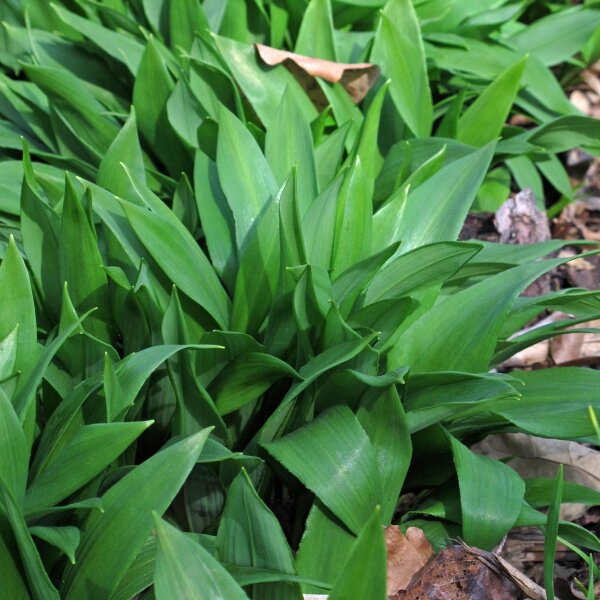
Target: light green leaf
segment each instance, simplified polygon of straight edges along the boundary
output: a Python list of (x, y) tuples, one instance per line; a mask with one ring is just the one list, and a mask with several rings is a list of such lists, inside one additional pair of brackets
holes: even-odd
[(339, 574), (329, 595), (329, 600), (344, 600), (351, 597), (362, 598), (368, 598), (374, 600), (383, 600), (387, 597), (386, 590), (387, 563), (386, 546), (379, 511), (377, 508), (361, 530), (346, 561), (341, 568)]
[(246, 595), (231, 576), (215, 558), (200, 545), (161, 519), (154, 513), (157, 538), (157, 550), (154, 580), (155, 592), (157, 600), (187, 600), (194, 597), (200, 600), (240, 600), (247, 599)]
[(334, 30), (333, 19), (330, 0), (311, 0), (305, 10), (294, 50), (297, 54), (333, 61), (337, 61), (334, 37)]
[(72, 564), (76, 563), (75, 553), (80, 541), (80, 533), (78, 527), (68, 526), (56, 526), (52, 527), (44, 526), (34, 526), (29, 528), (31, 535), (45, 541), (59, 549), (68, 557)]
[(4, 392), (0, 388), (0, 454), (3, 458), (0, 462), (0, 479), (17, 503), (21, 505), (24, 496), (28, 473), (29, 459), (29, 449), (19, 420), (10, 401)]
[(481, 147), (499, 137), (519, 90), (519, 85), (525, 69), (527, 57), (525, 57), (501, 73), (476, 99), (459, 119), (457, 129), (457, 139), (462, 142), (477, 147)]
[(229, 300), (210, 263), (192, 236), (171, 212), (169, 219), (129, 202), (122, 202), (121, 206), (140, 241), (171, 280), (179, 289), (207, 311), (221, 328), (225, 328), (229, 318)]
[(382, 13), (371, 54), (371, 62), (381, 65), (383, 73), (390, 81), (390, 94), (401, 116), (414, 134), (419, 137), (427, 137), (431, 131), (433, 116), (433, 107), (427, 72), (424, 48), (419, 23), (411, 0), (390, 0)]
[[(516, 471), (499, 461), (483, 456), (477, 455), (452, 436), (449, 436), (459, 481), (461, 503), (463, 534), (466, 543), (485, 549), (491, 549), (514, 525), (520, 513), (525, 489), (525, 484)], [(502, 501), (498, 502), (499, 497)]]
[[(242, 469), (230, 486), (216, 541), (217, 555), (221, 561), (234, 565), (241, 566), (263, 567), (292, 575), (296, 574), (294, 559), (278, 520), (260, 498), (254, 489), (246, 471)], [(266, 600), (298, 600), (302, 598), (299, 585), (295, 584), (270, 583), (255, 587), (255, 593)]]
[(337, 516), (355, 533), (359, 532), (380, 500), (382, 492), (375, 451), (367, 435), (350, 409), (344, 406), (335, 406), (321, 415), (311, 423), (273, 442), (264, 445), (265, 449), (288, 470), (297, 477)]
[[(86, 595), (91, 586), (94, 590), (94, 596), (99, 600), (108, 599), (152, 530), (153, 524), (152, 511), (163, 514), (181, 487), (195, 463), (211, 430), (205, 429), (157, 453), (129, 473), (110, 488), (102, 497), (104, 512), (91, 514), (83, 524), (77, 566), (67, 569), (61, 593), (66, 600), (74, 600)], [(100, 563), (103, 569), (97, 569)]]
[(78, 430), (65, 446), (53, 458), (51, 462), (45, 464), (43, 470), (38, 470), (27, 491), (24, 506), (25, 513), (35, 513), (46, 507), (51, 507), (68, 497), (101, 472), (107, 466), (120, 456), (153, 422), (144, 422), (95, 424), (85, 425)]
[(238, 249), (242, 247), (253, 224), (272, 195), (277, 192), (277, 183), (258, 145), (246, 127), (226, 108), (222, 107), (220, 113), (220, 123), (217, 150), (217, 165), (220, 182), (234, 216)]

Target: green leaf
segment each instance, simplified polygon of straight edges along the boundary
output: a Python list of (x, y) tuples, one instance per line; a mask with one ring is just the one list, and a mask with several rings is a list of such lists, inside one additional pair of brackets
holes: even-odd
[(46, 507), (51, 507), (68, 497), (97, 475), (123, 453), (153, 422), (145, 422), (95, 424), (85, 425), (79, 429), (69, 441), (53, 458), (51, 462), (45, 464), (43, 469), (38, 471), (28, 488), (23, 510), (28, 514), (37, 512)]
[[(64, 599), (78, 599), (87, 594), (86, 590), (93, 589), (95, 598), (108, 599), (152, 530), (153, 524), (152, 511), (163, 514), (181, 487), (195, 463), (211, 430), (205, 429), (159, 452), (134, 469), (110, 488), (102, 497), (104, 512), (91, 514), (83, 524), (77, 566), (66, 570), (62, 593)], [(97, 569), (100, 563), (103, 569)]]
[(423, 288), (431, 287), (442, 283), (454, 275), (464, 264), (469, 262), (483, 247), (476, 244), (460, 242), (442, 242), (418, 248), (391, 260), (372, 278), (365, 297), (365, 305), (386, 299), (400, 298)]
[(80, 533), (78, 527), (68, 526), (57, 526), (53, 527), (41, 526), (34, 526), (29, 528), (30, 534), (56, 547), (60, 550), (68, 557), (72, 564), (76, 563), (75, 553), (80, 541)]
[(290, 90), (298, 102), (305, 117), (310, 122), (316, 118), (318, 114), (313, 104), (293, 75), (282, 65), (274, 67), (268, 67), (257, 57), (255, 48), (250, 44), (243, 44), (225, 37), (216, 37), (217, 46), (244, 95), (248, 100), (267, 129), (271, 126), (271, 121), (277, 112), (278, 107), (286, 87)]
[(545, 533), (544, 550), (544, 585), (547, 597), (554, 598), (554, 566), (560, 515), (560, 510), (562, 499), (563, 473), (563, 464), (559, 465), (555, 486), (554, 498), (549, 508)]
[(566, 368), (514, 373), (516, 379), (524, 383), (524, 387), (519, 387), (520, 396), (518, 400), (507, 400), (500, 402), (493, 407), (493, 412), (507, 419), (523, 430), (535, 435), (552, 438), (573, 439), (594, 435), (594, 429), (588, 414), (588, 408), (592, 392), (598, 384), (599, 378), (596, 370), (570, 367)]
[(527, 57), (525, 57), (501, 73), (476, 99), (459, 119), (457, 129), (457, 139), (462, 142), (477, 147), (481, 147), (490, 142), (494, 141), (500, 134), (509, 114), (518, 92), (521, 79), (523, 75), (527, 61)]
[(296, 41), (294, 52), (307, 56), (333, 61), (337, 61), (334, 37), (334, 31), (333, 18), (330, 0), (311, 0), (305, 10), (299, 32)]
[(483, 180), (493, 156), (495, 143), (491, 143), (477, 151), (444, 167), (409, 195), (403, 209), (397, 233), (398, 237), (402, 242), (401, 251), (405, 252), (419, 246), (441, 241), (453, 241), (457, 239), (465, 219)]
[(212, 383), (209, 390), (221, 415), (229, 414), (257, 399), (278, 380), (286, 377), (300, 379), (300, 375), (290, 366), (282, 360), (267, 354), (251, 352), (240, 357), (231, 362)]
[(59, 600), (59, 594), (49, 578), (36, 547), (33, 541), (21, 512), (12, 495), (4, 483), (0, 480), (0, 502), (13, 531), (30, 588), (35, 599), (44, 600)]
[(58, 262), (59, 250), (58, 234), (60, 227), (60, 221), (57, 215), (46, 202), (42, 199), (40, 187), (36, 179), (30, 157), (27, 143), (23, 141), (23, 174), (20, 201), (21, 216), (20, 227), (23, 244), (30, 268), (34, 278), (46, 302), (46, 309), (55, 315), (59, 313), (61, 301), (61, 285)]
[(387, 559), (386, 546), (378, 508), (361, 530), (346, 561), (341, 568), (339, 574), (329, 595), (329, 600), (342, 600), (353, 597), (360, 598), (369, 598), (373, 600), (383, 600), (387, 597), (386, 590)]
[(355, 533), (359, 532), (380, 500), (382, 492), (375, 451), (367, 435), (350, 409), (344, 406), (336, 406), (325, 412), (311, 423), (273, 442), (264, 445), (265, 449), (288, 470), (297, 477), (338, 517)]
[[(84, 210), (81, 200), (78, 196), (71, 177), (67, 175), (65, 183), (65, 196), (63, 208), (59, 244), (59, 254), (61, 279), (67, 282), (70, 296), (76, 310), (83, 312), (94, 308), (98, 310), (87, 320), (86, 327), (88, 332), (102, 341), (110, 341), (108, 323), (110, 319), (110, 306), (107, 276), (103, 268), (103, 261), (99, 251), (95, 232)], [(88, 192), (87, 203), (92, 202)]]
[(490, 550), (514, 525), (520, 513), (525, 489), (525, 484), (518, 474), (508, 466), (499, 461), (475, 454), (455, 438), (449, 437), (459, 482), (462, 515), (463, 535), (467, 544)]
[(232, 329), (254, 335), (258, 332), (271, 307), (279, 281), (280, 271), (280, 239), (279, 234), (280, 204), (284, 196), (295, 193), (294, 177), (290, 177), (283, 184), (280, 190), (267, 201), (247, 235), (244, 246), (240, 253), (240, 262), (235, 284), (231, 323)]
[(297, 188), (300, 210), (300, 214), (304, 214), (317, 195), (317, 170), (313, 148), (313, 141), (310, 126), (297, 101), (290, 89), (286, 87), (277, 111), (267, 131), (265, 144), (266, 156), (268, 162), (279, 185), (283, 184), (295, 165), (297, 176)]
[(574, 7), (569, 10), (563, 10), (537, 20), (521, 31), (508, 38), (509, 43), (524, 52), (528, 52), (540, 59), (545, 65), (551, 66), (567, 60), (580, 50), (591, 36), (600, 22), (600, 10), (590, 8)]
[(219, 280), (206, 257), (192, 236), (171, 212), (170, 219), (129, 202), (122, 202), (121, 206), (140, 241), (171, 280), (179, 289), (207, 311), (221, 328), (225, 328), (228, 322), (229, 300)]
[(14, 369), (21, 373), (17, 386), (17, 392), (22, 389), (35, 364), (38, 354), (36, 320), (33, 298), (29, 277), (23, 260), (11, 234), (5, 256), (0, 266), (0, 288), (2, 292), (0, 298), (0, 339), (4, 340), (14, 329), (18, 325), (16, 336), (16, 347), (17, 351)]
[[(221, 561), (234, 565), (262, 567), (292, 575), (296, 574), (294, 559), (278, 520), (262, 501), (254, 489), (246, 471), (242, 469), (230, 486), (220, 524), (216, 542), (217, 555)], [(298, 600), (302, 598), (298, 584), (271, 583), (255, 587), (255, 593), (266, 600)]]
[(427, 72), (424, 48), (419, 23), (411, 0), (392, 0), (387, 3), (380, 20), (371, 54), (371, 62), (381, 65), (384, 76), (390, 79), (390, 94), (402, 118), (416, 136), (425, 137), (430, 134), (433, 120), (433, 107)]
[(510, 309), (517, 296), (532, 281), (562, 261), (558, 259), (524, 264), (490, 277), (451, 296), (420, 317), (403, 333), (401, 341), (389, 354), (389, 369), (410, 364), (411, 372), (418, 373), (433, 371), (463, 371), (477, 373), (487, 371), (501, 330)]
[(221, 185), (234, 216), (238, 249), (242, 248), (246, 238), (253, 224), (269, 200), (277, 191), (277, 184), (269, 166), (255, 140), (243, 124), (226, 108), (222, 107), (220, 113), (220, 123), (217, 150), (217, 166)]
[(121, 167), (121, 163), (125, 164), (128, 168), (141, 182), (145, 182), (145, 172), (143, 156), (138, 137), (135, 110), (132, 105), (128, 118), (103, 157), (99, 166), (96, 181), (98, 185), (112, 192), (119, 197), (130, 200), (134, 197), (129, 179), (126, 172)]
[(157, 600), (186, 600), (193, 597), (199, 600), (238, 600), (247, 599), (246, 595), (231, 576), (211, 554), (198, 544), (154, 514), (157, 539), (157, 550), (154, 580), (155, 592)]
[(19, 420), (10, 401), (4, 392), (0, 389), (0, 454), (3, 458), (0, 462), (0, 478), (18, 505), (22, 503), (27, 482), (29, 459), (29, 449)]
[(197, 0), (170, 0), (169, 5), (169, 19), (170, 41), (171, 47), (175, 48), (179, 47), (186, 51), (190, 49), (193, 41), (196, 34), (201, 34), (210, 28), (199, 1)]
[[(345, 526), (316, 499), (309, 512), (303, 534), (296, 557), (298, 571), (301, 575), (326, 582), (331, 584), (337, 579), (340, 572), (340, 566), (346, 562), (356, 538)], [(305, 593), (322, 593), (321, 589), (314, 586), (306, 585), (302, 587)]]
[(331, 266), (334, 278), (359, 261), (368, 257), (371, 252), (372, 222), (372, 186), (358, 156), (346, 172), (337, 199), (335, 232), (333, 243)]
[(229, 290), (233, 289), (235, 274), (237, 270), (237, 253), (235, 227), (233, 215), (225, 197), (219, 181), (216, 164), (205, 154), (201, 151), (197, 151), (194, 168), (194, 186), (198, 211), (203, 228), (212, 264), (215, 270), (224, 281)]
[(187, 170), (190, 164), (190, 157), (173, 130), (168, 120), (167, 109), (167, 103), (174, 87), (173, 83), (161, 56), (156, 42), (151, 37), (146, 46), (139, 68), (137, 72), (133, 89), (133, 102), (140, 130), (146, 140), (167, 167), (171, 175), (178, 176), (183, 171)]
[(376, 454), (377, 464), (379, 470), (382, 490), (381, 511), (381, 519), (385, 525), (389, 525), (395, 513), (403, 484), (410, 464), (412, 453), (412, 445), (405, 413), (399, 396), (396, 387), (392, 385), (382, 390), (375, 388), (369, 390), (361, 400), (357, 418), (369, 437)]

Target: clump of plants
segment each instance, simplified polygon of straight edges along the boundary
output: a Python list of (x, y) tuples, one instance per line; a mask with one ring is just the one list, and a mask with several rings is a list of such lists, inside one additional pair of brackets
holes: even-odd
[[(571, 288), (535, 297), (520, 295), (534, 280), (570, 259), (549, 257), (567, 243), (559, 240), (523, 246), (457, 240), (468, 211), (499, 206), (518, 187), (531, 187), (543, 208), (545, 185), (560, 206), (574, 195), (558, 154), (578, 145), (597, 152), (600, 126), (570, 105), (559, 82), (597, 58), (600, 11), (593, 2), (569, 8), (544, 2), (312, 1), (85, 0), (7, 0), (0, 7), (0, 401), (0, 597), (45, 599), (302, 598), (302, 592), (328, 593), (335, 598), (385, 598), (386, 559), (382, 525), (419, 526), (438, 549), (458, 535), (471, 545), (490, 550), (514, 526), (537, 525), (588, 551), (600, 551), (600, 539), (573, 522), (549, 523), (542, 509), (556, 501), (554, 480), (524, 481), (511, 467), (471, 451), (469, 447), (493, 432), (523, 432), (549, 438), (594, 441), (588, 408), (597, 405), (598, 371), (576, 367), (505, 374), (494, 369), (516, 352), (600, 316), (598, 291)], [(286, 66), (267, 67), (256, 53), (253, 41), (329, 60), (378, 64), (383, 75), (359, 107), (340, 85), (315, 80), (328, 105), (322, 112)], [(572, 315), (528, 333), (519, 333), (526, 324), (549, 310)], [(571, 484), (564, 501), (589, 501), (591, 490)], [(515, 112), (528, 116), (527, 128), (505, 124)], [(398, 511), (400, 495), (415, 494), (410, 510)]]

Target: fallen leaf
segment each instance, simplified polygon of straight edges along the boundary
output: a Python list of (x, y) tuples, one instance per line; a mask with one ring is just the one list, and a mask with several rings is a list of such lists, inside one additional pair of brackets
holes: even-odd
[(491, 566), (472, 553), (470, 547), (452, 546), (439, 552), (435, 559), (429, 563), (414, 577), (406, 590), (399, 592), (393, 600), (414, 600), (418, 599), (437, 600), (516, 600), (518, 589), (496, 565)]
[(404, 534), (398, 526), (393, 525), (385, 528), (385, 537), (387, 549), (387, 563), (388, 567), (387, 584), (387, 591), (388, 597), (394, 597), (400, 591), (406, 589), (414, 575), (427, 564), (433, 554), (432, 546), (421, 529), (414, 527), (409, 527)]
[[(577, 364), (595, 364), (600, 362), (600, 334), (587, 332), (588, 333), (574, 333), (556, 337), (551, 340), (551, 355), (555, 364), (562, 366)], [(583, 328), (600, 328), (600, 320), (595, 320), (585, 323), (579, 325)]]
[[(507, 463), (523, 477), (529, 478), (544, 477), (553, 478), (556, 474), (556, 469), (559, 464), (564, 464), (564, 479), (600, 491), (600, 452), (580, 443), (563, 440), (546, 439), (521, 433), (508, 433), (489, 436), (471, 448), (475, 451), (486, 456), (498, 459), (514, 457)], [(561, 508), (561, 518), (565, 520), (575, 520), (585, 513), (586, 506), (578, 504), (564, 504)]]
[(341, 63), (315, 58), (277, 49), (260, 44), (255, 44), (258, 54), (264, 63), (270, 66), (283, 65), (290, 70), (312, 99), (319, 106), (327, 102), (314, 78), (319, 78), (332, 83), (340, 83), (346, 90), (354, 102), (358, 104), (366, 95), (380, 77), (380, 68), (376, 65), (369, 63)]

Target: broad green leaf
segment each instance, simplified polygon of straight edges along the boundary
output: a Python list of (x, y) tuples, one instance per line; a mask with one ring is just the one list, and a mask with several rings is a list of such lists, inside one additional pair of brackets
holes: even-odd
[(80, 533), (78, 527), (68, 526), (55, 526), (51, 527), (43, 526), (34, 526), (29, 528), (30, 534), (49, 543), (63, 552), (69, 559), (72, 564), (76, 563), (75, 553), (80, 541)]
[[(525, 489), (525, 484), (516, 471), (499, 461), (475, 454), (455, 438), (449, 435), (459, 481), (462, 517), (463, 535), (466, 543), (485, 549), (491, 549), (515, 524), (520, 513)], [(498, 502), (499, 497), (502, 501)]]
[(573, 7), (569, 10), (563, 10), (540, 19), (529, 25), (522, 31), (508, 38), (508, 42), (522, 51), (531, 53), (539, 59), (546, 65), (551, 66), (569, 59), (582, 48), (600, 23), (600, 10), (592, 8)]
[(294, 49), (295, 53), (327, 60), (336, 61), (337, 59), (334, 37), (334, 29), (332, 12), (330, 0), (310, 0), (304, 14)]
[(121, 163), (126, 164), (128, 168), (141, 182), (145, 182), (145, 173), (143, 157), (137, 132), (135, 109), (132, 107), (127, 120), (102, 159), (98, 171), (96, 181), (98, 185), (112, 192), (119, 197), (131, 200), (133, 196), (129, 179), (125, 171), (121, 167)]
[(190, 157), (172, 128), (168, 120), (167, 109), (167, 102), (173, 90), (174, 85), (160, 54), (157, 43), (151, 38), (147, 43), (136, 77), (133, 92), (133, 102), (140, 131), (148, 143), (167, 167), (171, 175), (177, 176), (183, 171), (187, 170), (190, 165)]
[[(135, 468), (110, 488), (102, 497), (104, 512), (90, 514), (83, 524), (77, 566), (67, 569), (61, 592), (65, 599), (79, 599), (92, 587), (97, 600), (108, 599), (152, 530), (153, 524), (152, 511), (163, 514), (181, 487), (195, 463), (210, 432), (206, 429), (162, 450)], [(102, 563), (102, 569), (97, 568)]]
[(230, 575), (213, 556), (197, 543), (161, 519), (154, 512), (154, 520), (156, 525), (157, 547), (154, 587), (157, 599), (185, 600), (192, 597), (206, 600), (229, 599), (233, 600), (247, 598), (244, 592)]
[(172, 213), (169, 219), (129, 202), (122, 202), (121, 205), (139, 240), (147, 249), (154, 259), (178, 288), (208, 312), (223, 329), (229, 320), (229, 300), (209, 261), (191, 235)]
[(231, 362), (212, 383), (209, 390), (221, 415), (229, 414), (251, 402), (257, 399), (278, 380), (284, 378), (291, 378), (300, 379), (299, 374), (285, 362), (273, 356), (261, 353), (248, 353)]
[(457, 127), (457, 139), (462, 142), (477, 147), (481, 147), (490, 142), (494, 141), (500, 134), (509, 114), (518, 92), (520, 83), (527, 61), (527, 56), (504, 71), (480, 94), (459, 119)]
[(106, 115), (106, 109), (94, 96), (87, 85), (73, 73), (67, 70), (44, 66), (30, 65), (25, 65), (24, 68), (29, 79), (38, 85), (50, 98), (53, 106), (69, 135), (73, 136), (82, 146), (86, 154), (85, 159), (97, 165), (118, 132), (118, 127), (114, 119)]
[(290, 89), (286, 87), (276, 114), (267, 131), (265, 143), (267, 159), (279, 186), (286, 180), (295, 165), (297, 176), (297, 188), (300, 210), (300, 214), (304, 214), (317, 195), (317, 170), (313, 148), (313, 141), (309, 124)]
[(365, 304), (369, 304), (386, 299), (398, 298), (412, 293), (424, 287), (430, 287), (442, 283), (456, 273), (464, 264), (469, 262), (483, 247), (476, 244), (460, 242), (441, 242), (418, 248), (391, 260), (374, 276), (367, 290), (365, 298)]
[(233, 214), (235, 222), (237, 246), (241, 249), (253, 224), (269, 200), (277, 191), (277, 183), (258, 145), (246, 127), (226, 108), (222, 107), (220, 113), (220, 123), (217, 150), (217, 166), (221, 185)]
[(454, 241), (458, 236), (468, 212), (487, 171), (493, 155), (495, 143), (491, 143), (477, 151), (444, 167), (412, 193), (409, 193), (401, 215), (401, 219), (397, 234), (402, 243), (401, 251), (406, 252), (416, 247), (440, 241)]
[(544, 124), (534, 129), (526, 134), (527, 141), (532, 144), (540, 146), (549, 152), (557, 153), (569, 150), (579, 145), (596, 145), (600, 134), (600, 124), (597, 120), (582, 116), (564, 116)]
[(388, 368), (409, 365), (413, 373), (456, 370), (477, 373), (487, 371), (502, 327), (510, 309), (517, 296), (530, 282), (563, 261), (559, 259), (524, 264), (488, 278), (451, 296), (423, 315), (404, 332), (401, 340), (390, 353)]
[(50, 463), (46, 463), (45, 468), (38, 472), (28, 488), (24, 506), (25, 513), (35, 513), (45, 507), (52, 507), (79, 489), (115, 460), (151, 425), (152, 421), (147, 422), (92, 424), (81, 427), (63, 448), (55, 455)]
[(175, 48), (179, 47), (185, 51), (189, 50), (196, 34), (200, 34), (209, 28), (208, 23), (198, 0), (169, 0), (169, 19), (170, 41), (171, 47)]
[(244, 245), (240, 253), (239, 269), (236, 277), (232, 310), (231, 325), (233, 330), (244, 332), (254, 335), (258, 332), (271, 307), (278, 285), (280, 273), (280, 241), (279, 236), (280, 204), (284, 196), (296, 193), (294, 177), (290, 177), (283, 184), (280, 190), (267, 201), (248, 233)]
[[(70, 296), (76, 310), (83, 312), (94, 308), (98, 308), (85, 325), (89, 333), (103, 341), (110, 341), (108, 326), (111, 311), (108, 290), (108, 283), (93, 226), (85, 212), (82, 202), (78, 195), (71, 178), (67, 175), (65, 183), (65, 192), (59, 242), (59, 255), (61, 280), (67, 282)], [(91, 200), (88, 192), (86, 199), (89, 204)], [(72, 251), (76, 248), (77, 252)]]
[(519, 387), (520, 396), (518, 400), (503, 400), (493, 407), (493, 412), (507, 419), (523, 430), (535, 435), (552, 438), (573, 439), (594, 435), (594, 428), (589, 419), (587, 406), (594, 405), (593, 392), (597, 385), (598, 378), (595, 370), (570, 367), (566, 368), (514, 373), (515, 378), (524, 383), (524, 387)]
[(221, 277), (229, 290), (233, 289), (237, 261), (236, 256), (237, 252), (235, 228), (233, 214), (225, 197), (219, 181), (216, 165), (206, 154), (197, 150), (194, 167), (194, 186), (198, 211), (212, 263), (215, 270)]
[(381, 510), (381, 519), (385, 525), (390, 524), (395, 513), (403, 484), (410, 464), (412, 452), (412, 445), (405, 413), (399, 395), (394, 385), (384, 389), (371, 388), (361, 400), (357, 414), (357, 418), (367, 434), (375, 451), (381, 482), (382, 491)]
[(198, 598), (198, 600), (238, 600), (247, 599), (246, 595), (231, 576), (215, 558), (199, 544), (158, 517), (155, 512), (155, 526), (157, 538), (157, 553), (154, 580), (155, 592), (157, 600), (186, 600), (190, 598)]
[(428, 136), (431, 131), (433, 116), (433, 109), (426, 64), (424, 48), (418, 21), (412, 2), (408, 0), (390, 0), (382, 13), (371, 54), (371, 62), (380, 65), (385, 76), (390, 79), (390, 94), (401, 116), (414, 134), (421, 137)]
[(382, 492), (376, 454), (369, 438), (350, 409), (344, 406), (338, 406), (330, 409), (309, 424), (273, 442), (264, 445), (265, 449), (288, 470), (297, 477), (338, 517), (355, 533), (359, 532), (380, 500)]
[(337, 174), (339, 169), (346, 144), (347, 137), (352, 126), (352, 122), (346, 122), (337, 128), (323, 141), (319, 144), (315, 150), (315, 157), (318, 187), (319, 192), (324, 191)]
[(144, 50), (143, 45), (130, 36), (104, 27), (90, 19), (86, 19), (55, 4), (51, 4), (52, 8), (62, 21), (87, 38), (98, 48), (116, 60), (126, 65), (133, 75), (137, 72)]
[(387, 597), (386, 590), (387, 563), (386, 546), (378, 508), (364, 525), (359, 534), (346, 561), (340, 569), (339, 575), (329, 595), (329, 600), (343, 600), (350, 597), (363, 598), (369, 598), (373, 600), (383, 600)]
[(0, 389), (0, 454), (3, 458), (0, 462), (0, 479), (17, 503), (21, 505), (24, 496), (28, 473), (29, 459), (29, 449), (19, 420), (10, 401), (4, 392)]
[[(337, 579), (340, 572), (340, 566), (346, 562), (356, 538), (343, 524), (316, 499), (311, 508), (307, 518), (303, 534), (296, 557), (298, 572), (304, 576), (324, 581), (331, 584)], [(322, 590), (314, 586), (304, 585), (302, 590), (306, 593), (322, 594)]]
[(0, 288), (2, 292), (0, 296), (0, 339), (4, 340), (18, 324), (16, 335), (16, 343), (17, 353), (14, 368), (21, 372), (17, 386), (17, 392), (22, 389), (35, 364), (38, 355), (37, 340), (36, 318), (30, 280), (25, 265), (14, 240), (11, 234), (9, 239), (8, 248), (0, 266)]
[[(219, 560), (232, 565), (262, 567), (292, 575), (296, 574), (293, 557), (282, 529), (276, 518), (260, 498), (254, 489), (246, 471), (242, 470), (233, 481), (229, 489), (216, 540), (216, 549)], [(255, 593), (266, 600), (298, 600), (302, 598), (299, 585), (272, 583), (255, 587)]]
[(549, 508), (547, 522), (545, 531), (544, 554), (544, 586), (548, 597), (552, 598), (554, 595), (554, 566), (560, 515), (560, 511), (562, 499), (563, 477), (563, 465), (561, 464), (558, 468), (553, 501)]
[(207, 116), (205, 111), (193, 93), (187, 80), (183, 77), (178, 80), (172, 93), (167, 103), (167, 111), (169, 122), (176, 133), (185, 145), (190, 148), (198, 148), (199, 143), (198, 130), (203, 121), (203, 117)]
[(20, 568), (15, 560), (17, 557), (9, 549), (1, 535), (0, 538), (0, 569), (3, 574), (3, 593), (12, 600), (30, 600), (31, 596), (24, 581)]
[(346, 270), (359, 261), (368, 257), (371, 252), (372, 222), (372, 184), (358, 156), (355, 161), (346, 172), (337, 200), (336, 215), (336, 222), (331, 267), (334, 277)]
[(28, 530), (27, 525), (15, 500), (3, 481), (0, 481), (0, 503), (12, 528), (27, 579), (34, 598), (42, 600), (59, 600), (58, 592), (52, 583), (45, 569), (40, 556)]
[(23, 174), (20, 201), (21, 214), (20, 227), (23, 244), (32, 274), (46, 302), (46, 310), (55, 315), (59, 313), (61, 298), (61, 283), (59, 274), (58, 255), (60, 219), (47, 203), (41, 197), (41, 190), (36, 178), (31, 161), (28, 146), (24, 142), (23, 147)]

